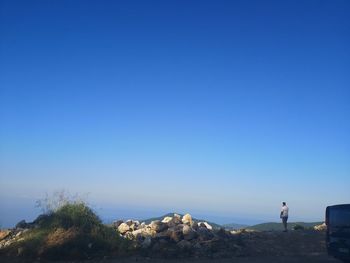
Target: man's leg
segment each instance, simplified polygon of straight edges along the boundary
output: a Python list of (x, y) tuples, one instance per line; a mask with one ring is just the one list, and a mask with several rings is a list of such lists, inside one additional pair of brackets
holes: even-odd
[(288, 218), (287, 217), (283, 217), (283, 219), (284, 231), (287, 231), (287, 222)]
[(286, 217), (282, 217), (282, 221), (284, 229), (284, 232), (288, 231), (287, 230), (287, 224)]

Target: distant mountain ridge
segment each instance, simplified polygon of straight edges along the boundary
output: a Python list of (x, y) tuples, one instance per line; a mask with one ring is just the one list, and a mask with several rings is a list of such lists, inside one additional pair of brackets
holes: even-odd
[[(278, 222), (269, 222), (253, 225), (242, 224), (236, 223), (222, 224), (222, 225), (202, 219), (193, 218), (193, 221), (198, 222), (206, 222), (216, 229), (223, 228), (230, 230), (249, 229), (259, 231), (282, 231), (283, 227), (282, 223)], [(292, 229), (296, 225), (300, 225), (307, 229), (309, 228), (313, 228), (314, 226), (322, 224), (324, 222), (318, 221), (320, 222), (292, 222), (288, 223), (288, 229)], [(182, 218), (184, 214), (179, 213), (168, 213), (162, 216), (139, 220), (140, 222), (144, 222), (147, 224), (151, 223), (153, 221), (160, 220), (160, 221), (164, 219), (166, 217), (172, 217), (176, 214), (180, 215)]]
[(241, 229), (248, 228), (251, 226), (244, 224), (230, 223), (228, 224), (223, 224), (222, 227), (228, 230), (236, 230)]

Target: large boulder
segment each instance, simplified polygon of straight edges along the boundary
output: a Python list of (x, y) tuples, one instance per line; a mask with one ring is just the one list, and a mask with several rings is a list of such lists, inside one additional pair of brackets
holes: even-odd
[(118, 227), (118, 231), (120, 234), (124, 234), (132, 229), (130, 227), (127, 223), (121, 223)]
[(193, 221), (192, 218), (193, 217), (189, 214), (185, 214), (182, 218), (182, 223), (184, 224), (191, 225)]
[(150, 226), (151, 229), (157, 232), (161, 232), (167, 229), (168, 227), (168, 225), (167, 224), (162, 222), (158, 220), (154, 221), (152, 221), (149, 226)]
[(150, 237), (155, 237), (156, 235), (156, 231), (155, 231), (148, 227), (144, 227), (146, 228), (141, 228), (133, 231), (131, 232), (134, 238), (143, 237), (143, 238)]

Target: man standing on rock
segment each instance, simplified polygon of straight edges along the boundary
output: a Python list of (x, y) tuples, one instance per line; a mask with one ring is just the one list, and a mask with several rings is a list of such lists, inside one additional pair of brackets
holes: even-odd
[(286, 206), (286, 202), (283, 202), (282, 205), (280, 216), (280, 217), (282, 220), (282, 222), (284, 227), (284, 231), (282, 232), (286, 232), (288, 231), (287, 229), (287, 225), (288, 215), (289, 209), (287, 205)]

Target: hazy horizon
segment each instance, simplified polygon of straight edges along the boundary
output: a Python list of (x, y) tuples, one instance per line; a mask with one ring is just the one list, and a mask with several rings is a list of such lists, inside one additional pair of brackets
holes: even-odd
[[(179, 207), (172, 208), (156, 207), (151, 207), (136, 205), (123, 206), (117, 203), (114, 206), (111, 201), (107, 204), (99, 202), (93, 202), (91, 198), (83, 198), (86, 203), (90, 206), (105, 223), (110, 223), (116, 220), (126, 220), (130, 219), (137, 220), (143, 220), (164, 215), (168, 213), (182, 213), (180, 214), (190, 213), (193, 217), (213, 222), (219, 224), (226, 224), (233, 223), (251, 225), (268, 222), (279, 222), (279, 213), (280, 209), (279, 205), (269, 206), (269, 210), (267, 210), (265, 214), (253, 214), (249, 213), (245, 214), (234, 210), (228, 212), (216, 211), (207, 211), (199, 209), (186, 210)], [(39, 215), (43, 213), (40, 207), (36, 207), (36, 201), (45, 197), (43, 194), (40, 198), (32, 198), (26, 197), (18, 198), (18, 202), (14, 201), (9, 203), (0, 202), (0, 211), (6, 211), (6, 213), (1, 215), (0, 227), (7, 228), (14, 227), (16, 223), (24, 219), (28, 222), (32, 221)], [(291, 207), (292, 216), (290, 218), (290, 222), (317, 222), (324, 221), (324, 215), (312, 217), (300, 217), (292, 215), (298, 211), (293, 211), (295, 207)], [(6, 197), (0, 195), (1, 200), (6, 200)], [(53, 191), (49, 196), (58, 191)], [(69, 193), (67, 190), (65, 194)]]
[(54, 190), (65, 189), (72, 193), (90, 193), (90, 199), (101, 217), (158, 216), (172, 211), (185, 212), (219, 220), (278, 221), (281, 202), (286, 201), (290, 207), (290, 221), (318, 221), (323, 219), (326, 205), (350, 202), (350, 33), (350, 1), (79, 1), (4, 1), (0, 2), (0, 212), (0, 223), (6, 226), (22, 219), (31, 219), (41, 211), (34, 209), (35, 201)]

